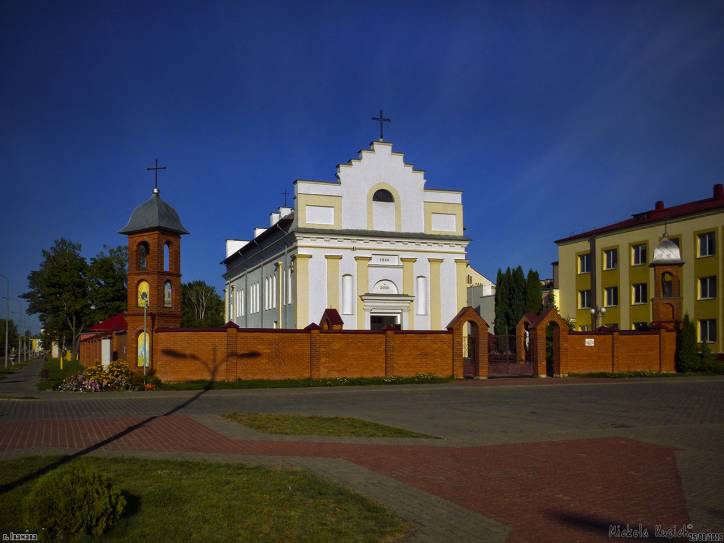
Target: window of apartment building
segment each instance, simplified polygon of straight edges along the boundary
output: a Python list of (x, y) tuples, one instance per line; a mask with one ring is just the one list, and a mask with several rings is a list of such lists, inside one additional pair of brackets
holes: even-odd
[(604, 251), (604, 269), (609, 270), (616, 269), (618, 261), (618, 252), (616, 248), (610, 249)]
[(632, 298), (634, 304), (643, 304), (648, 303), (648, 287), (647, 283), (637, 283), (632, 285)]
[(637, 244), (632, 247), (632, 265), (642, 265), (647, 263), (647, 244)]
[(715, 343), (717, 340), (716, 319), (704, 319), (699, 321), (699, 341), (702, 343)]
[(618, 306), (618, 286), (613, 286), (611, 287), (605, 287), (605, 307)]
[(578, 274), (586, 273), (590, 273), (590, 253), (578, 255)]
[(711, 299), (716, 298), (716, 276), (710, 276), (706, 277), (699, 278), (699, 299)]
[(579, 308), (582, 309), (591, 308), (591, 289), (579, 291)]
[(697, 236), (698, 240), (698, 256), (701, 257), (711, 256), (715, 254), (715, 232), (708, 232), (706, 233), (700, 234)]

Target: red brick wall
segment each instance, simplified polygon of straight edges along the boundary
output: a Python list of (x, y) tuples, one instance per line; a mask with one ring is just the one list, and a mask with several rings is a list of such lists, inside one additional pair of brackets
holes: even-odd
[[(675, 371), (676, 333), (663, 330), (654, 331), (628, 331), (608, 333), (568, 332), (568, 362), (562, 372), (565, 374), (599, 372), (658, 371), (671, 372)], [(586, 338), (594, 340), (595, 346), (585, 346)]]
[(341, 377), (366, 377), (385, 376), (385, 332), (358, 331), (328, 331), (319, 333), (320, 349), (320, 378)]
[(424, 373), (436, 375), (452, 375), (452, 339), (450, 333), (428, 332), (402, 332), (393, 334), (394, 355), (392, 375), (401, 376), (413, 376), (420, 373)]
[[(424, 373), (445, 376), (452, 374), (452, 332), (401, 332), (278, 330), (249, 330), (229, 328), (211, 330), (193, 330), (185, 329), (156, 331), (154, 335), (152, 364), (158, 377), (163, 381), (261, 379), (333, 378), (340, 377), (409, 376)], [(318, 369), (313, 368), (313, 352), (318, 352)]]

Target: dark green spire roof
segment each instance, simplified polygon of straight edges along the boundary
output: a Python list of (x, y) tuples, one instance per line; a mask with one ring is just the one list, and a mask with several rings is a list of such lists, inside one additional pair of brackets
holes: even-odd
[(161, 199), (158, 189), (154, 188), (151, 198), (137, 207), (132, 213), (126, 226), (118, 232), (122, 234), (130, 234), (148, 230), (163, 230), (185, 235), (189, 233), (184, 227), (181, 222), (178, 214), (175, 209)]

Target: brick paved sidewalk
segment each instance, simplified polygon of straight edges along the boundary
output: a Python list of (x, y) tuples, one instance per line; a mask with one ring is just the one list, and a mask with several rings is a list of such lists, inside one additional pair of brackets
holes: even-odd
[(12, 421), (0, 423), (0, 455), (6, 458), (21, 452), (38, 452), (48, 449), (78, 451), (88, 447), (112, 451), (136, 451), (235, 456), (298, 457), (344, 460), (512, 527), (510, 541), (595, 541), (607, 539), (609, 523), (641, 523), (653, 529), (654, 524), (680, 524), (687, 520), (686, 506), (672, 448), (617, 437), (468, 447), (432, 447), (418, 444), (400, 445), (237, 440), (210, 429), (185, 414), (150, 418)]

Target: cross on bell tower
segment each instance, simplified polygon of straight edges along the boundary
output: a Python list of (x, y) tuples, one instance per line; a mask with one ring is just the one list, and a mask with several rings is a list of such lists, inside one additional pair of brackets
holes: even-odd
[(154, 171), (154, 186), (153, 193), (159, 193), (158, 185), (157, 180), (158, 182), (158, 172), (162, 170), (167, 170), (167, 166), (159, 166), (159, 162), (158, 159), (155, 159), (155, 166), (146, 168), (147, 171)]

